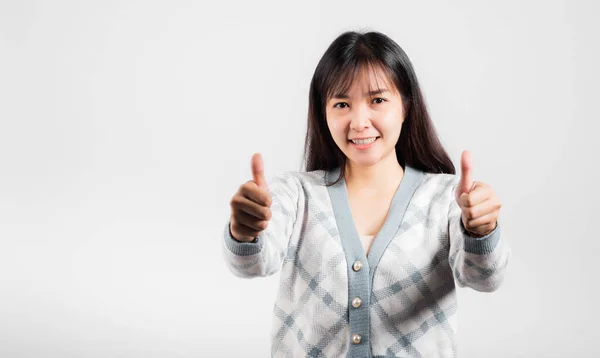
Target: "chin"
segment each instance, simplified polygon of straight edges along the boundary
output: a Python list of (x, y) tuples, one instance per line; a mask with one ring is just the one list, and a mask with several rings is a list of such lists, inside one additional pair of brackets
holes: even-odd
[(366, 167), (371, 166), (377, 164), (380, 160), (380, 158), (364, 158), (366, 157), (360, 158), (356, 158), (348, 157), (348, 160), (353, 164), (359, 166)]

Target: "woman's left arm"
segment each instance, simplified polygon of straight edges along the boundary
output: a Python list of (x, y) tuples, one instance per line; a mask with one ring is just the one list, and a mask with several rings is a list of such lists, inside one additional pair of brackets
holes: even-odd
[(471, 178), (471, 172), (470, 153), (463, 153), (461, 160), (462, 173), (459, 180), (453, 183), (448, 215), (448, 230), (450, 242), (450, 264), (452, 268), (454, 277), (460, 287), (470, 287), (478, 291), (489, 292), (496, 290), (502, 282), (511, 253), (510, 248), (500, 233), (501, 226), (498, 218), (501, 206), (500, 200), (490, 185), (477, 181), (473, 182)]

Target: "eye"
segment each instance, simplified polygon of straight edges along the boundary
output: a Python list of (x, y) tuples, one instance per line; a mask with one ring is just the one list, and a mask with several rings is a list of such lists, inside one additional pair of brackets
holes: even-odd
[(333, 108), (341, 108), (341, 109), (349, 107), (348, 106), (348, 104), (344, 102), (341, 102), (334, 104)]
[(386, 99), (382, 98), (376, 98), (371, 102), (378, 104), (380, 104), (387, 101)]

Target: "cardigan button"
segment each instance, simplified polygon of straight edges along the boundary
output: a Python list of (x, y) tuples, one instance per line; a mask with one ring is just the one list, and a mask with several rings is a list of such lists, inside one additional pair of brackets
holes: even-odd
[(353, 344), (360, 344), (362, 339), (361, 335), (359, 334), (355, 334), (352, 336), (352, 340)]
[(362, 302), (362, 301), (359, 297), (355, 297), (352, 301), (352, 306), (355, 308), (359, 308), (361, 306)]
[(353, 270), (357, 272), (357, 271), (361, 270), (361, 269), (363, 266), (362, 262), (358, 260), (356, 261), (355, 261), (352, 267), (353, 267)]

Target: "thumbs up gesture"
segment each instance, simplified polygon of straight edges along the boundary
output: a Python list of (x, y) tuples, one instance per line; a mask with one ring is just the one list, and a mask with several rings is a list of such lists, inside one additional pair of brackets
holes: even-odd
[(482, 237), (488, 234), (496, 228), (500, 209), (502, 205), (499, 199), (489, 185), (478, 181), (473, 182), (472, 177), (472, 164), (471, 153), (468, 151), (463, 151), (461, 158), (461, 176), (455, 194), (455, 198), (462, 212), (462, 222), (466, 230), (474, 237)]
[(253, 241), (261, 232), (265, 230), (271, 217), (271, 212), (270, 208), (272, 201), (264, 175), (264, 167), (261, 155), (257, 153), (251, 158), (251, 167), (253, 179), (242, 184), (231, 200), (230, 205), (231, 209), (230, 230), (233, 238), (239, 241), (248, 242)]

